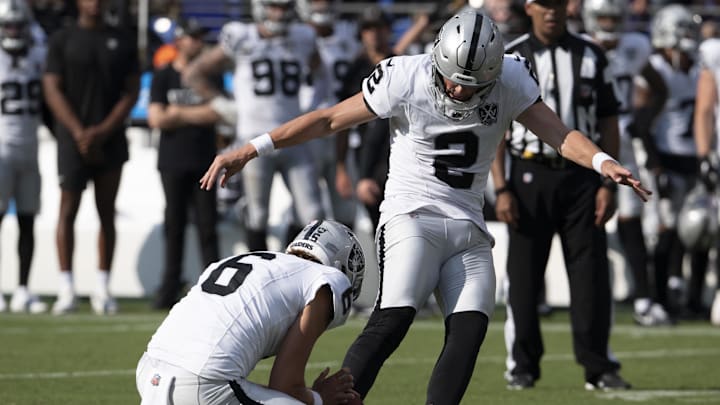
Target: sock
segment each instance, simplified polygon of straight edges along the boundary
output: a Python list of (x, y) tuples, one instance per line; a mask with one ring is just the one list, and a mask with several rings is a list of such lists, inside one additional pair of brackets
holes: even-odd
[(69, 270), (62, 270), (60, 273), (59, 287), (59, 291), (64, 292), (68, 292), (74, 294), (74, 286), (73, 273)]
[(108, 293), (109, 275), (109, 271), (100, 269), (98, 269), (97, 272), (97, 292), (106, 294)]

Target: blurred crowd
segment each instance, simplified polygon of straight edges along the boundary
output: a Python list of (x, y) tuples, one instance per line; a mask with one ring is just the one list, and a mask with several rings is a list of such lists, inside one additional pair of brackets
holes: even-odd
[[(376, 226), (386, 178), (390, 140), (388, 123), (382, 119), (335, 135), (329, 140), (301, 147), (234, 178), (227, 187), (212, 192), (198, 190), (197, 181), (218, 151), (236, 146), (303, 111), (321, 108), (355, 94), (378, 62), (391, 56), (429, 52), (438, 29), (449, 17), (466, 8), (480, 10), (494, 20), (508, 45), (532, 30), (524, 0), (413, 2), (419, 12), (400, 12), (408, 2), (385, 2), (357, 9), (366, 2), (311, 0), (247, 0), (244, 22), (257, 24), (275, 35), (313, 35), (317, 49), (307, 49), (308, 60), (282, 66), (282, 79), (276, 82), (271, 59), (254, 63), (246, 73), (235, 65), (227, 52), (254, 53), (252, 49), (230, 49), (236, 36), (249, 35), (228, 23), (215, 27), (183, 7), (184, 1), (150, 1), (150, 26), (137, 29), (137, 3), (111, 0), (2, 0), (0, 10), (0, 42), (16, 35), (25, 42), (19, 49), (3, 48), (10, 58), (26, 57), (35, 46), (44, 47), (42, 75), (22, 79), (41, 83), (44, 102), (28, 132), (44, 123), (58, 139), (58, 156), (70, 156), (60, 181), (62, 199), (57, 238), (62, 278), (53, 311), (58, 315), (76, 309), (72, 275), (73, 223), (86, 182), (94, 182), (97, 211), (102, 223), (98, 238), (98, 286), (92, 300), (96, 313), (114, 314), (118, 307), (107, 287), (115, 244), (114, 203), (123, 165), (128, 158), (122, 131), (127, 128), (130, 109), (136, 105), (140, 74), (147, 71), (153, 75), (146, 115), (131, 124), (146, 126), (160, 135), (158, 166), (166, 198), (164, 274), (152, 306), (168, 310), (182, 295), (187, 281), (181, 279), (185, 227), (189, 222), (198, 227), (203, 261), (208, 264), (218, 260), (217, 221), (230, 219), (244, 226), (249, 251), (266, 249), (270, 184), (279, 172), (293, 198), (286, 225), (289, 239), (311, 219), (332, 218), (352, 228), (359, 210), (365, 210)], [(711, 319), (720, 325), (720, 294), (708, 294), (707, 272), (717, 272), (716, 246), (718, 229), (715, 191), (718, 165), (714, 146), (703, 149), (693, 141), (695, 89), (705, 67), (698, 52), (703, 43), (718, 37), (719, 6), (714, 2), (700, 1), (673, 3), (691, 15), (687, 34), (693, 46), (664, 45), (652, 36), (656, 12), (669, 5), (669, 1), (631, 0), (621, 15), (585, 12), (583, 0), (567, 0), (567, 29), (579, 35), (589, 35), (588, 18), (608, 17), (621, 25), (622, 32), (638, 32), (654, 45), (653, 55), (660, 55), (667, 46), (672, 67), (687, 74), (692, 93), (674, 100), (670, 84), (664, 97), (668, 102), (649, 118), (630, 144), (639, 164), (639, 175), (655, 189), (654, 201), (643, 206), (641, 234), (649, 257), (633, 264), (643, 266), (629, 282), (636, 287), (629, 296), (639, 325), (647, 326), (668, 325), (686, 319)], [(32, 219), (38, 208), (31, 202), (25, 212), (18, 203), (17, 218), (26, 221), (19, 245), (21, 283), (9, 306), (14, 312), (48, 310), (26, 285), (32, 258)], [(106, 54), (93, 61), (72, 54), (72, 46), (100, 47), (83, 39), (76, 27), (116, 40), (124, 55)], [(688, 106), (682, 149), (671, 148), (675, 141), (660, 135), (659, 117), (680, 109)], [(659, 97), (639, 74), (628, 81), (638, 100)], [(85, 72), (97, 70), (92, 79), (117, 81), (114, 85), (71, 76), (66, 67), (75, 63)], [(494, 220), (496, 195), (489, 185), (484, 210), (486, 219)], [(698, 224), (683, 221), (690, 206), (708, 217)], [(0, 209), (5, 212), (7, 200), (29, 192), (13, 189), (0, 196)], [(538, 295), (538, 311), (549, 313), (543, 294)], [(37, 146), (22, 150), (36, 160)], [(272, 95), (274, 105), (261, 105), (266, 95)], [(13, 64), (0, 66), (8, 76)], [(26, 26), (40, 28), (25, 36)], [(240, 74), (254, 83), (235, 80)], [(138, 42), (138, 36), (147, 31), (147, 39)], [(37, 87), (28, 94), (40, 97)], [(5, 300), (0, 298), (0, 310), (5, 310)], [(646, 108), (639, 103), (628, 108)]]

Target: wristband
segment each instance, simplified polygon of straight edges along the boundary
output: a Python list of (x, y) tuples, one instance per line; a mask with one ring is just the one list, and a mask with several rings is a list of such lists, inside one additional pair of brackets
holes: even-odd
[(613, 161), (617, 163), (611, 156), (604, 152), (599, 152), (595, 154), (594, 153), (592, 160), (592, 166), (595, 171), (602, 175), (602, 165), (605, 161), (609, 160)]
[(265, 133), (252, 139), (250, 142), (255, 148), (258, 156), (266, 156), (272, 153), (275, 149), (273, 141), (269, 133)]
[(313, 405), (322, 405), (323, 403), (322, 397), (321, 397), (319, 393), (313, 390), (310, 390), (311, 394), (312, 392), (313, 400)]

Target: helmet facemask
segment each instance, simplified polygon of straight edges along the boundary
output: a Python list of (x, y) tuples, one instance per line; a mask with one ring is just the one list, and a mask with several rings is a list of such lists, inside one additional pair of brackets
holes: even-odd
[(0, 3), (0, 46), (6, 51), (12, 53), (20, 53), (28, 49), (32, 43), (32, 39), (30, 31), (30, 22), (32, 17), (26, 4), (19, 0), (2, 0)]
[(596, 40), (603, 42), (612, 42), (617, 41), (624, 29), (627, 11), (627, 2), (623, 0), (584, 0), (582, 14), (584, 26), (587, 32), (591, 34)]
[(286, 35), (288, 27), (295, 17), (294, 1), (290, 0), (253, 0), (252, 5), (252, 10), (253, 18), (256, 23), (261, 24), (271, 35)]
[[(436, 106), (443, 115), (454, 120), (463, 120), (472, 114), (483, 103), (494, 87), (502, 69), (504, 46), (497, 28), (490, 18), (473, 11), (467, 11), (453, 17), (444, 24), (437, 35), (431, 56), (432, 68), (431, 92), (434, 97)], [(467, 100), (459, 100), (448, 95), (444, 78), (464, 87), (475, 88), (476, 92)]]

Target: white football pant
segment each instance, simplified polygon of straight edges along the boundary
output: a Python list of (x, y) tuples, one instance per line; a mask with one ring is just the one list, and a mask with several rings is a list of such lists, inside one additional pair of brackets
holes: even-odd
[[(141, 397), (141, 405), (248, 405), (254, 403), (270, 405), (304, 405), (301, 401), (281, 392), (269, 389), (241, 378), (237, 380), (234, 389), (228, 381), (207, 379), (163, 361), (152, 358), (144, 353), (138, 364), (136, 372), (136, 384)], [(241, 403), (239, 397), (246, 397)]]

